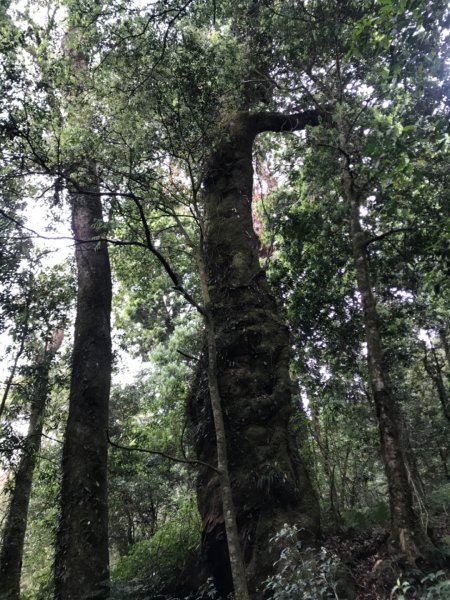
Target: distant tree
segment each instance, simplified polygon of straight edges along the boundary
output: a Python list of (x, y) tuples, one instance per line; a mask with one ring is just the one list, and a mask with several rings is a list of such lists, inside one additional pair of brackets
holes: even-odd
[[(319, 105), (332, 111), (332, 120), (312, 134), (303, 177), (305, 195), (311, 203), (324, 205), (331, 211), (331, 218), (320, 217), (320, 208), (316, 212), (317, 218), (327, 227), (345, 253), (325, 258), (329, 268), (334, 263), (339, 279), (346, 285), (349, 269), (354, 272), (355, 290), (361, 301), (361, 321), (367, 346), (367, 372), (380, 431), (380, 444), (389, 491), (392, 525), (392, 539), (412, 564), (422, 555), (433, 561), (435, 548), (428, 538), (413, 507), (413, 486), (407, 463), (408, 446), (398, 395), (392, 380), (388, 337), (381, 312), (384, 298), (378, 293), (385, 255), (378, 247), (386, 238), (401, 239), (420, 219), (407, 194), (420, 195), (421, 184), (411, 173), (412, 155), (426, 144), (412, 121), (425, 123), (431, 114), (416, 97), (417, 88), (434, 89), (434, 82), (417, 76), (420, 64), (427, 64), (436, 72), (442, 59), (435, 54), (442, 43), (439, 21), (426, 12), (424, 33), (418, 41), (411, 38), (409, 27), (422, 22), (423, 14), (418, 9), (402, 15), (389, 2), (379, 11), (369, 11), (353, 2), (340, 3), (333, 7), (320, 2), (313, 4), (308, 18), (311, 28), (318, 28), (298, 60), (311, 61), (303, 87)], [(328, 309), (334, 317), (342, 312), (342, 299), (337, 298)], [(416, 42), (415, 66), (404, 51), (405, 43), (412, 51)], [(445, 5), (441, 3), (435, 7), (439, 14), (447, 15)], [(398, 281), (406, 293), (410, 293), (410, 282)], [(436, 99), (436, 111), (442, 110), (442, 97)], [(386, 286), (394, 287), (393, 279), (400, 274), (391, 271), (392, 278)], [(438, 114), (434, 117), (434, 128), (442, 122)], [(397, 266), (404, 258), (396, 254)], [(347, 299), (347, 310), (352, 306)]]
[[(72, 295), (69, 277), (64, 278), (64, 266), (43, 271), (38, 261), (33, 259), (28, 265), (29, 255), (21, 258), (21, 269), (29, 275), (21, 278), (28, 301), (26, 305), (27, 328), (23, 334), (22, 350), (20, 360), (14, 360), (13, 368), (8, 380), (9, 393), (2, 421), (6, 433), (11, 433), (3, 438), (4, 445), (10, 444), (9, 451), (3, 452), (2, 463), (10, 472), (7, 488), (9, 494), (0, 550), (0, 594), (6, 598), (19, 598), (21, 570), (29, 504), (34, 472), (40, 451), (47, 402), (50, 391), (49, 386), (50, 372), (63, 338), (63, 331), (67, 324)], [(22, 419), (28, 420), (28, 432), (23, 438), (17, 431), (17, 422)], [(22, 316), (20, 309), (9, 314), (11, 320), (16, 316), (21, 320)], [(21, 302), (10, 298), (10, 305), (21, 306)], [(29, 248), (28, 254), (36, 253)]]
[(49, 372), (53, 359), (61, 344), (63, 336), (62, 330), (57, 330), (54, 334), (53, 340), (45, 344), (38, 354), (36, 361), (29, 369), (25, 381), (21, 386), (23, 391), (24, 386), (31, 405), (28, 431), (23, 443), (22, 455), (18, 465), (14, 469), (12, 488), (9, 500), (9, 506), (2, 534), (2, 541), (0, 551), (0, 598), (7, 600), (20, 600), (20, 582), (25, 535), (27, 526), (28, 511), (33, 475), (40, 448), (44, 421), (44, 413), (49, 392)]

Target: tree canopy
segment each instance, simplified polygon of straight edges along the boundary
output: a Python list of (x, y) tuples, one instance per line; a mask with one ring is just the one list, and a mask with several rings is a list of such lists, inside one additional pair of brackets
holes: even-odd
[(50, 1), (40, 3), (2, 2), (0, 8), (0, 337), (2, 350), (0, 406), (0, 471), (2, 530), (0, 553), (0, 599), (177, 598), (235, 597), (239, 600), (314, 598), (446, 598), (449, 590), (450, 522), (450, 357), (449, 6), (444, 0), (248, 0)]

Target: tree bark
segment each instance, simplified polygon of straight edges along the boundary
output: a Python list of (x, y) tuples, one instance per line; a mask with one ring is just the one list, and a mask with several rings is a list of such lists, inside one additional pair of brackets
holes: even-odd
[[(204, 225), (203, 230), (206, 285), (210, 299), (210, 318), (214, 334), (217, 368), (216, 373), (223, 414), (231, 486), (249, 587), (252, 596), (261, 595), (263, 582), (272, 571), (278, 553), (269, 540), (286, 523), (299, 525), (306, 540), (314, 540), (319, 528), (319, 507), (307, 471), (298, 454), (289, 425), (292, 408), (291, 401), (292, 386), (289, 375), (290, 348), (288, 331), (281, 318), (274, 297), (258, 260), (258, 239), (253, 229), (251, 204), (253, 179), (252, 146), (257, 133), (268, 129), (271, 123), (276, 131), (304, 127), (310, 115), (290, 121), (289, 117), (269, 114), (265, 120), (260, 116), (240, 113), (231, 120), (221, 142), (211, 157), (204, 182)], [(220, 592), (225, 594), (232, 590), (230, 578), (224, 567), (228, 561), (219, 476), (210, 469), (201, 469), (198, 482), (198, 504), (203, 523), (203, 553)], [(199, 374), (197, 392), (191, 398), (190, 415), (194, 428), (194, 444), (198, 458), (213, 465), (217, 461), (216, 439), (211, 412), (211, 398)]]
[(391, 517), (392, 540), (396, 549), (403, 553), (412, 565), (420, 557), (427, 556), (434, 547), (423, 530), (413, 508), (413, 496), (408, 477), (403, 447), (400, 409), (391, 391), (387, 367), (384, 361), (382, 339), (375, 297), (373, 293), (367, 257), (367, 239), (360, 222), (360, 206), (358, 194), (354, 186), (351, 170), (347, 166), (342, 169), (342, 180), (345, 197), (349, 204), (353, 253), (358, 288), (361, 298), (367, 347), (367, 355), (369, 378), (373, 393), (379, 428), (381, 450), (388, 487)]
[(0, 600), (20, 600), (20, 582), (24, 544), (27, 525), (28, 510), (32, 485), (33, 474), (41, 444), (41, 439), (44, 413), (49, 390), (49, 373), (52, 361), (62, 341), (61, 332), (56, 332), (53, 342), (35, 366), (30, 392), (32, 401), (30, 418), (27, 435), (25, 439), (23, 453), (15, 473), (13, 487), (6, 516), (0, 555)]
[(75, 242), (75, 253), (78, 275), (77, 306), (68, 417), (63, 450), (62, 470), (61, 511), (57, 538), (55, 564), (55, 599), (60, 600), (84, 600), (90, 598), (103, 599), (108, 597), (109, 577), (107, 483), (107, 430), (112, 357), (110, 326), (111, 300), (111, 271), (106, 243), (93, 241), (98, 235), (98, 225), (102, 223), (102, 208), (95, 172), (86, 173), (86, 194), (71, 192), (72, 226)]

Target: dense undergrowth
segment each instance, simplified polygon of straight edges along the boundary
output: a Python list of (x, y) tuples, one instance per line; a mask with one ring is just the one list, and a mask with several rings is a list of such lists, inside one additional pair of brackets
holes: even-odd
[[(324, 530), (319, 548), (307, 549), (299, 543), (296, 528), (285, 527), (274, 536), (273, 543), (282, 549), (275, 567), (275, 574), (265, 582), (266, 593), (276, 600), (315, 600), (355, 598), (359, 600), (447, 600), (450, 596), (450, 574), (443, 569), (432, 570), (429, 565), (415, 570), (402, 563), (402, 556), (393, 556), (389, 551), (389, 514), (386, 504), (379, 503), (372, 507), (344, 512), (339, 528)], [(211, 580), (199, 585), (201, 578), (199, 548), (200, 525), (196, 517), (184, 509), (177, 518), (170, 521), (151, 539), (139, 542), (130, 549), (129, 553), (118, 561), (113, 570), (113, 600), (163, 598), (169, 600), (174, 598), (211, 599), (219, 597)], [(429, 495), (429, 511), (425, 516), (443, 555), (450, 559), (450, 484), (445, 484)]]

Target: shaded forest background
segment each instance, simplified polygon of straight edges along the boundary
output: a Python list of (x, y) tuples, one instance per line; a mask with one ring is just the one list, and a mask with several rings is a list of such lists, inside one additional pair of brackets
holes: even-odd
[(1, 497), (0, 600), (221, 597), (294, 599), (307, 598), (448, 598), (450, 594), (450, 356), (449, 5), (441, 0), (258, 0), (228, 1), (201, 0), (136, 2), (68, 0), (64, 2), (0, 3), (0, 330), (2, 345), (0, 408), (0, 475)]

